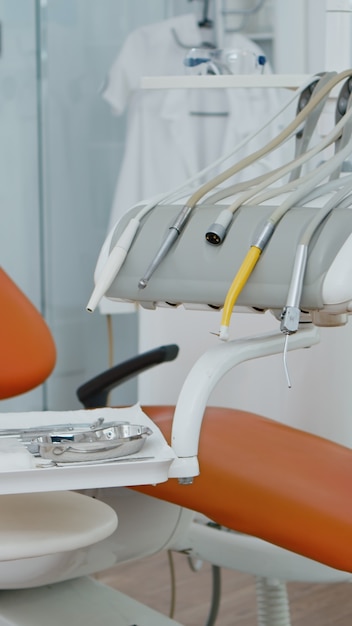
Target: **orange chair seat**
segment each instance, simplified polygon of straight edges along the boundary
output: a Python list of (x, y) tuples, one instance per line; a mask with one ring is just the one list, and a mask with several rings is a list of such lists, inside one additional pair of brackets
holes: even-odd
[(28, 391), (45, 381), (55, 365), (56, 355), (55, 345), (50, 331), (43, 318), (26, 296), (14, 283), (1, 267), (0, 270), (0, 295), (1, 299), (0, 316), (0, 345), (1, 355), (0, 378), (0, 399), (9, 398)]
[[(260, 538), (338, 569), (352, 572), (352, 450), (332, 442), (251, 413), (231, 409), (207, 408), (201, 431), (199, 452), (200, 474), (191, 485), (179, 485), (176, 478), (155, 486), (136, 487), (139, 491), (202, 513), (222, 526)], [(143, 407), (143, 409), (159, 427), (169, 443), (174, 407)]]

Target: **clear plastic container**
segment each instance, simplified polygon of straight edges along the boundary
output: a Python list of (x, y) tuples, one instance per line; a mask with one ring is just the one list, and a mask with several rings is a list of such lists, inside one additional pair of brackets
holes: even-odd
[(258, 55), (250, 50), (226, 48), (222, 49), (202, 48), (191, 48), (183, 61), (188, 74), (197, 75), (203, 75), (210, 74), (214, 75), (231, 74), (246, 74), (263, 73), (267, 58), (263, 55)]

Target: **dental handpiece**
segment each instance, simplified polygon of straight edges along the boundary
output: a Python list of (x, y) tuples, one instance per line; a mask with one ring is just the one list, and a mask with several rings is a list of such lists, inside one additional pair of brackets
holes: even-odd
[(177, 217), (174, 223), (170, 227), (164, 240), (154, 258), (148, 267), (143, 277), (139, 281), (138, 285), (139, 289), (144, 289), (147, 285), (151, 277), (161, 262), (166, 256), (180, 234), (185, 225), (192, 210), (192, 207), (185, 205)]
[(280, 329), (283, 333), (288, 335), (294, 333), (298, 330), (300, 318), (300, 302), (308, 254), (308, 245), (300, 244), (297, 249), (295, 257), (291, 283), (290, 286), (286, 305), (282, 311)]

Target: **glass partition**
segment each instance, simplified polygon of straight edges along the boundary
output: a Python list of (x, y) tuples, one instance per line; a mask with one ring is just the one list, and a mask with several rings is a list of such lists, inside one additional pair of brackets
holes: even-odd
[[(106, 318), (97, 312), (91, 316), (84, 310), (93, 285), (93, 273), (100, 247), (105, 237), (114, 190), (124, 148), (126, 117), (114, 118), (107, 104), (102, 101), (100, 92), (107, 72), (129, 32), (141, 25), (162, 20), (173, 12), (173, 3), (157, 0), (147, 4), (144, 0), (7, 0), (0, 0), (0, 17), (2, 40), (0, 63), (1, 101), (0, 131), (1, 261), (4, 268), (42, 311), (53, 333), (57, 345), (58, 357), (55, 371), (43, 388), (1, 404), (1, 410), (69, 409), (80, 407), (74, 395), (76, 388), (90, 377), (107, 368), (109, 347)], [(136, 354), (138, 349), (136, 313), (113, 315), (114, 363)], [(131, 381), (114, 394), (113, 401), (124, 404), (136, 401), (136, 381)]]

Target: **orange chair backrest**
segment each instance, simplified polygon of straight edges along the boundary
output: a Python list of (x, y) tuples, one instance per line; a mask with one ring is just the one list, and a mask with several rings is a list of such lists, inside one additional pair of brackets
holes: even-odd
[(56, 351), (54, 341), (48, 326), (39, 312), (24, 294), (9, 277), (4, 270), (0, 267), (0, 399), (10, 398), (28, 391), (43, 383), (53, 369), (56, 361)]

